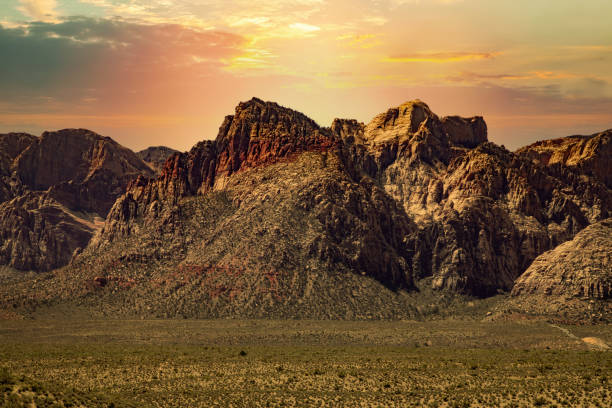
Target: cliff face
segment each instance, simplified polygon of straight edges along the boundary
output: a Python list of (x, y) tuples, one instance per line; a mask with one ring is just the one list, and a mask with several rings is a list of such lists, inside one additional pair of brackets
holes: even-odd
[(0, 134), (0, 202), (6, 201), (14, 197), (24, 190), (20, 180), (12, 175), (12, 168), (14, 160), (18, 157), (20, 153), (36, 141), (37, 137), (24, 133), (10, 133), (6, 134)]
[(110, 139), (82, 129), (66, 129), (55, 132), (45, 132), (40, 138), (25, 134), (14, 134), (0, 135), (0, 263), (17, 269), (45, 271), (63, 266), (70, 261), (75, 250), (85, 247), (102, 222), (117, 197), (123, 193), (130, 180), (140, 175), (152, 177), (154, 172), (132, 152)]
[(23, 184), (34, 190), (50, 190), (50, 194), (70, 207), (90, 212), (94, 212), (104, 217), (112, 206), (117, 196), (123, 193), (128, 183), (139, 175), (150, 177), (154, 175), (152, 170), (130, 150), (120, 145), (111, 139), (83, 129), (66, 129), (55, 132), (46, 132), (19, 155), (14, 164), (14, 169)]
[[(252, 316), (275, 312), (280, 316), (318, 316), (316, 304), (341, 304), (334, 297), (366, 296), (380, 306), (390, 294), (375, 288), (378, 283), (391, 290), (412, 290), (423, 285), (448, 292), (485, 296), (512, 289), (514, 282), (538, 255), (569, 239), (589, 224), (608, 216), (612, 203), (609, 188), (595, 179), (586, 179), (566, 166), (547, 166), (488, 142), (486, 124), (482, 118), (437, 117), (422, 101), (409, 102), (379, 115), (366, 125), (353, 120), (336, 119), (330, 128), (322, 128), (300, 113), (255, 98), (238, 106), (234, 115), (226, 117), (215, 140), (200, 142), (191, 151), (170, 157), (157, 180), (137, 179), (114, 205), (103, 228), (74, 265), (89, 265), (103, 253), (106, 260), (94, 269), (98, 276), (108, 275), (120, 259), (125, 270), (144, 267), (156, 280), (187, 266), (198, 269), (198, 276), (181, 286), (181, 293), (194, 308), (187, 315), (213, 316), (239, 314)], [(161, 297), (143, 277), (134, 276), (134, 293), (151, 293), (153, 300)], [(359, 290), (338, 282), (340, 275), (349, 282), (372, 282)], [(397, 314), (397, 303), (379, 309), (390, 315)], [(351, 309), (344, 306), (334, 316), (343, 316)], [(278, 285), (270, 296), (270, 278)]]
[[(303, 115), (286, 108), (255, 99), (237, 106), (235, 115), (226, 118), (215, 141), (198, 143), (190, 152), (174, 156), (168, 160), (160, 177), (152, 182), (141, 177), (114, 206), (103, 229), (77, 263), (102, 252), (119, 257), (138, 248), (138, 259), (160, 258), (174, 269), (186, 265), (197, 265), (205, 271), (223, 269), (245, 271), (216, 276), (214, 281), (198, 278), (183, 288), (188, 299), (197, 296), (197, 302), (211, 314), (228, 314), (235, 305), (215, 305), (216, 291), (221, 287), (244, 306), (240, 313), (250, 315), (263, 313), (256, 305), (268, 304), (268, 297), (286, 299), (287, 304), (276, 311), (324, 317), (327, 311), (317, 309), (318, 302), (340, 296), (350, 296), (354, 287), (343, 287), (341, 282), (349, 273), (353, 280), (362, 275), (395, 289), (415, 287), (411, 271), (412, 254), (407, 239), (417, 229), (399, 206), (370, 179), (356, 181), (347, 174), (338, 151), (339, 141), (329, 129), (321, 128)], [(373, 283), (364, 290), (380, 302), (385, 302)], [(163, 276), (164, 270), (153, 268), (150, 274)], [(347, 303), (340, 314), (349, 313), (351, 305)], [(161, 236), (166, 243), (162, 247), (159, 242)], [(133, 243), (125, 247), (126, 239)], [(207, 204), (200, 209), (202, 200)]]
[(417, 278), (433, 276), (433, 287), (487, 297), (499, 290), (509, 291), (518, 277), (537, 255), (568, 239), (590, 223), (608, 216), (612, 205), (612, 197), (606, 186), (596, 180), (584, 180), (564, 166), (546, 167), (488, 142), (486, 126), (482, 118), (437, 117), (421, 100), (401, 105), (377, 116), (366, 126), (347, 121), (336, 121), (332, 129), (343, 141), (345, 160), (351, 163), (355, 174), (373, 177), (384, 190), (399, 203), (419, 227), (424, 245), (416, 256), (417, 260), (413, 272)]
[(0, 264), (7, 265), (20, 270), (32, 270), (43, 271), (63, 266), (68, 264), (77, 248), (84, 248), (88, 243), (96, 229), (100, 227), (103, 220), (95, 215), (75, 212), (70, 210), (47, 194), (35, 192), (28, 192), (0, 205)]

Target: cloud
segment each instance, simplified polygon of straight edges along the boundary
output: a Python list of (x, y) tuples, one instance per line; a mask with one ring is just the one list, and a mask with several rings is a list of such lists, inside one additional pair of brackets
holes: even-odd
[(315, 32), (321, 30), (321, 28), (320, 27), (308, 24), (302, 23), (296, 22), (298, 23), (291, 23), (289, 26), (290, 29), (300, 32), (306, 33), (310, 33)]
[(56, 13), (55, 9), (57, 5), (55, 0), (20, 0), (18, 10), (27, 16), (35, 20), (40, 21), (47, 21), (52, 20), (56, 17)]
[(473, 60), (480, 60), (491, 59), (501, 54), (500, 52), (475, 53), (469, 52), (437, 52), (433, 53), (419, 53), (395, 55), (383, 59), (384, 62), (422, 62), (445, 63)]
[(11, 101), (12, 109), (19, 109), (20, 105), (32, 110), (34, 106), (44, 106), (46, 111), (54, 106), (47, 100), (36, 99), (41, 95), (50, 96), (57, 103), (88, 99), (88, 106), (99, 100), (104, 101), (105, 94), (126, 95), (131, 91), (140, 92), (149, 90), (152, 83), (157, 87), (172, 87), (172, 82), (188, 78), (195, 80), (219, 71), (225, 60), (241, 53), (246, 41), (239, 35), (218, 31), (200, 31), (171, 24), (155, 25), (130, 22), (119, 19), (103, 19), (80, 17), (72, 17), (56, 23), (48, 22), (31, 22), (21, 27), (8, 29), (0, 26), (0, 49), (4, 58), (0, 68), (0, 87), (3, 91), (2, 101)]

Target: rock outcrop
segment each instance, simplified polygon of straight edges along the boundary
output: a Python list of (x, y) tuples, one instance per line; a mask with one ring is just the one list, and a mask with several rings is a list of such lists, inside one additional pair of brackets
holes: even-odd
[(28, 192), (0, 205), (0, 264), (5, 265), (21, 270), (31, 270), (44, 271), (67, 265), (76, 249), (86, 247), (94, 232), (101, 226), (103, 219), (93, 214), (80, 213), (69, 209), (45, 193), (35, 192)]
[(146, 163), (159, 175), (165, 163), (169, 157), (176, 153), (180, 152), (176, 150), (165, 146), (153, 146), (145, 149), (136, 153), (138, 157)]
[(335, 121), (332, 129), (344, 141), (345, 161), (351, 162), (356, 174), (372, 177), (399, 203), (419, 227), (423, 250), (416, 254), (413, 272), (417, 278), (433, 277), (433, 287), (480, 296), (488, 296), (498, 292), (511, 290), (515, 280), (539, 254), (572, 237), (591, 222), (607, 217), (612, 208), (612, 197), (606, 186), (594, 180), (585, 180), (564, 166), (547, 167), (488, 142), (486, 126), (482, 118), (437, 117), (422, 101), (412, 101), (378, 115), (367, 126), (348, 121)]
[(36, 141), (37, 137), (24, 133), (10, 133), (6, 134), (0, 134), (0, 203), (11, 199), (24, 191), (19, 179), (13, 176), (12, 171), (13, 162), (21, 153), (24, 150)]
[(551, 250), (541, 254), (519, 278), (513, 288), (512, 295), (516, 297), (537, 294), (551, 296), (566, 296), (602, 300), (612, 298), (612, 218), (590, 225), (580, 232), (570, 241), (564, 243)]
[(512, 297), (504, 306), (503, 310), (533, 315), (543, 315), (554, 318), (572, 321), (595, 320), (609, 320), (612, 316), (612, 306), (610, 302), (612, 295), (612, 217), (586, 227), (572, 239), (538, 256), (525, 272), (517, 280), (511, 293)]
[(0, 136), (0, 263), (17, 269), (44, 271), (64, 266), (70, 261), (75, 250), (85, 247), (96, 230), (100, 228), (106, 215), (118, 196), (122, 194), (130, 181), (138, 176), (153, 177), (154, 172), (130, 150), (119, 145), (111, 139), (83, 129), (67, 129), (54, 132), (44, 132), (40, 138), (31, 135), (13, 133)]

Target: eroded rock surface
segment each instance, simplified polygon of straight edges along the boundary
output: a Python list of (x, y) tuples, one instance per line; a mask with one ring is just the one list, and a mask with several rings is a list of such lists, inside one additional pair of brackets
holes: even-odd
[(546, 166), (552, 166), (559, 164), (566, 166), (579, 173), (594, 177), (606, 184), (608, 188), (612, 188), (612, 128), (603, 132), (587, 136), (571, 136), (563, 138), (540, 141), (520, 149), (516, 152)]

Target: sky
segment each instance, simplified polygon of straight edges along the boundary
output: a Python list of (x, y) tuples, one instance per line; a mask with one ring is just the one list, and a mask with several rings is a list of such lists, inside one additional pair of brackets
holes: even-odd
[(70, 127), (89, 128), (136, 150), (155, 145), (165, 145), (185, 151), (198, 141), (215, 138), (225, 115), (232, 114), (236, 105), (255, 96), (301, 111), (325, 127), (336, 117), (357, 119), (367, 123), (377, 114), (411, 99), (422, 99), (439, 115), (484, 116), (489, 128), (489, 139), (512, 150), (540, 139), (577, 134), (590, 134), (612, 127), (612, 1), (604, 0), (263, 0), (1, 0), (0, 15), (0, 132), (23, 131), (33, 133)]

